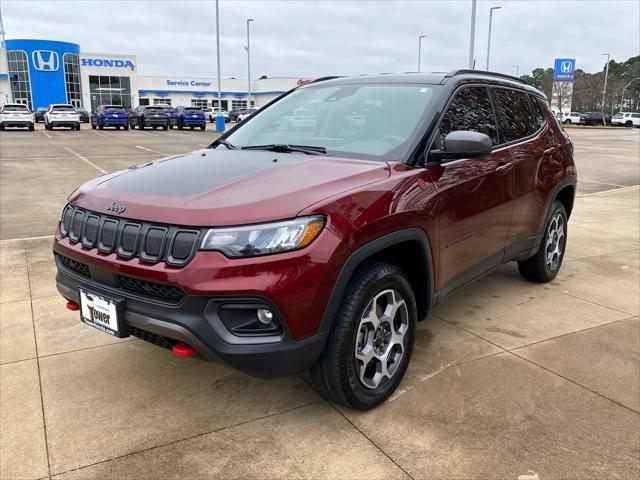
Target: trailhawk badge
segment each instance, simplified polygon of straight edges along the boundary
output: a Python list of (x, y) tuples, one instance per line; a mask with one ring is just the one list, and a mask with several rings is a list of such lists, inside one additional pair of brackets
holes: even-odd
[(118, 214), (122, 213), (126, 210), (126, 206), (124, 205), (119, 204), (115, 202), (110, 203), (106, 206), (107, 210), (112, 211)]

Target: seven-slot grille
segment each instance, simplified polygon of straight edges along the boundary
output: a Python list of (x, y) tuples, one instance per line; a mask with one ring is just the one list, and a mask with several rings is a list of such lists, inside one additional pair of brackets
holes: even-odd
[(61, 234), (73, 243), (81, 243), (86, 248), (91, 249), (96, 248), (101, 252), (106, 254), (115, 253), (120, 257), (128, 259), (137, 258), (145, 262), (154, 264), (163, 261), (172, 266), (184, 266), (191, 260), (197, 251), (202, 230), (197, 229), (154, 224), (112, 217), (78, 208), (68, 204), (63, 210), (60, 227)]

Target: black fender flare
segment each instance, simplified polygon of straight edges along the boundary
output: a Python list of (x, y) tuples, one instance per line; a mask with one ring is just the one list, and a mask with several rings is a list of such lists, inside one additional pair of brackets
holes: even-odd
[(391, 246), (410, 241), (417, 241), (422, 249), (424, 257), (424, 266), (427, 280), (426, 303), (427, 313), (434, 303), (434, 274), (432, 252), (430, 243), (426, 233), (420, 228), (407, 228), (384, 235), (369, 242), (355, 250), (344, 263), (333, 288), (318, 329), (318, 333), (324, 333), (330, 330), (343, 298), (348, 283), (358, 266), (369, 257)]

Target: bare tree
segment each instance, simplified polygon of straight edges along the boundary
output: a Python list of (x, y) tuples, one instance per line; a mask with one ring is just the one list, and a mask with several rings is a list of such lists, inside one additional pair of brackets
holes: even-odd
[(573, 90), (573, 86), (572, 82), (554, 82), (552, 88), (551, 105), (557, 107), (559, 112), (563, 112), (571, 108), (571, 103)]

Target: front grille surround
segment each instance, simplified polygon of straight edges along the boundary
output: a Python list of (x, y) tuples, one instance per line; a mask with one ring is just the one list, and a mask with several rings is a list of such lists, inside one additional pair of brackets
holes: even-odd
[(163, 261), (171, 266), (182, 267), (189, 263), (197, 252), (204, 232), (202, 229), (143, 222), (101, 214), (67, 204), (62, 213), (59, 232), (73, 244), (81, 243), (84, 249), (97, 248), (100, 253), (107, 255), (114, 253), (120, 258), (127, 259), (139, 258), (142, 262), (155, 264)]

